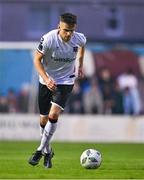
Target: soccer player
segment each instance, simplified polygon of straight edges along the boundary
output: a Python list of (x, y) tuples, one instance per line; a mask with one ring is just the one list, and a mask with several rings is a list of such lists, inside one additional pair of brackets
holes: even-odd
[(47, 169), (52, 167), (52, 162), (51, 160), (54, 154), (52, 149), (50, 145), (50, 141), (56, 129), (58, 120), (60, 114), (64, 109), (67, 100), (71, 93), (76, 75), (75, 72), (75, 61), (77, 58), (79, 62), (78, 71), (78, 77), (83, 77), (83, 66), (84, 48), (86, 41), (85, 36), (81, 33), (75, 32), (77, 21), (77, 17), (70, 13), (65, 13), (60, 16), (60, 21), (57, 29), (51, 31), (46, 34), (41, 38), (40, 43), (35, 54), (34, 60), (34, 64), (37, 71), (39, 75), (39, 91), (38, 98), (40, 114), (40, 127), (42, 136), (40, 145), (37, 149), (32, 155), (29, 160), (29, 164), (33, 165), (37, 165), (42, 157), (44, 155), (44, 165)]

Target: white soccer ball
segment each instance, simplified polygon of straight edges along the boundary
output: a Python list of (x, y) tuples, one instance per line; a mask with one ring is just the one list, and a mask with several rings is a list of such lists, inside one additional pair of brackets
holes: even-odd
[(85, 150), (81, 155), (80, 158), (80, 163), (82, 166), (83, 167), (87, 169), (98, 169), (96, 168), (100, 167), (102, 160), (102, 156), (100, 152), (94, 149), (89, 149)]

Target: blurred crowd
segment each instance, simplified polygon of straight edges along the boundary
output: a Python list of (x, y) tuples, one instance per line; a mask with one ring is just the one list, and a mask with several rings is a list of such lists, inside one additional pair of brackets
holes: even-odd
[(85, 78), (84, 80), (80, 81), (76, 81), (75, 87), (74, 88), (73, 93), (69, 101), (68, 112), (71, 113), (78, 113), (82, 114), (86, 113), (95, 114), (122, 114), (139, 115), (143, 113), (142, 104), (141, 99), (142, 101), (139, 85), (140, 80), (136, 76), (131, 69), (128, 68), (128, 69), (117, 77), (116, 78), (112, 77), (110, 70), (106, 67), (102, 67), (98, 72), (98, 74), (89, 79)]
[[(128, 68), (122, 73), (117, 76), (119, 77), (113, 77), (110, 70), (106, 67), (103, 67), (98, 70), (96, 74), (91, 77), (86, 77), (81, 80), (76, 80), (74, 88), (71, 96), (68, 102), (64, 113), (77, 114), (123, 114), (138, 115), (143, 114), (144, 110), (143, 109), (143, 104), (142, 100), (144, 95), (142, 90), (143, 88), (143, 80), (136, 76), (132, 70), (132, 69)], [(0, 113), (25, 113), (29, 112), (30, 90), (28, 87), (23, 87), (20, 92), (16, 93), (12, 88), (8, 90), (7, 96), (0, 95)], [(37, 97), (35, 97), (35, 104), (34, 113), (38, 113), (37, 102)]]
[(29, 112), (28, 107), (29, 109), (28, 103), (29, 105), (29, 101), (30, 89), (28, 85), (24, 85), (18, 93), (12, 88), (9, 89), (6, 96), (4, 96), (0, 94), (0, 113), (25, 113)]

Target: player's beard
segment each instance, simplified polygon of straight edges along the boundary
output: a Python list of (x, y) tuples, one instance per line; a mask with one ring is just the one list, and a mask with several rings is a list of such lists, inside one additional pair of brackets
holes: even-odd
[(65, 42), (68, 42), (71, 38), (71, 36), (65, 36), (64, 39)]

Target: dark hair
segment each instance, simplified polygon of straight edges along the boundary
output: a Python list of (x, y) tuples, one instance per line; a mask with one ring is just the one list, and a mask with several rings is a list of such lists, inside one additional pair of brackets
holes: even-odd
[(64, 22), (71, 25), (77, 24), (77, 16), (73, 14), (69, 13), (63, 13), (65, 14), (61, 14), (60, 17), (60, 21), (63, 22)]

